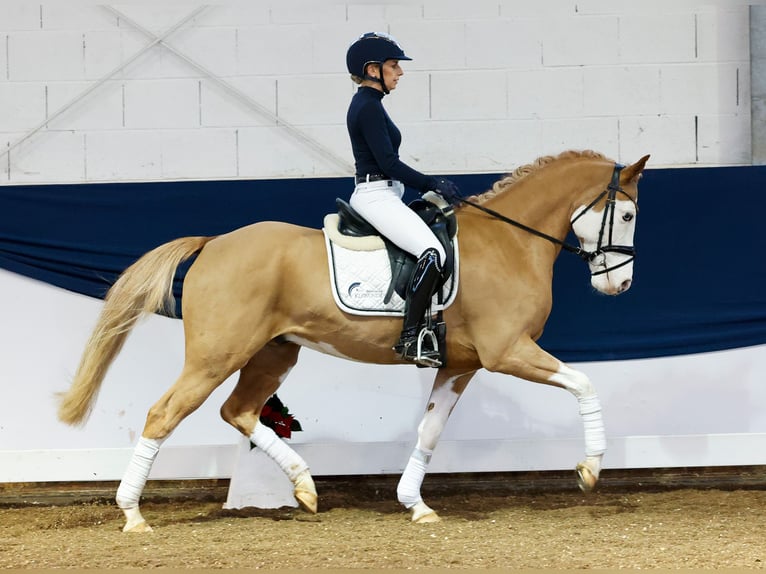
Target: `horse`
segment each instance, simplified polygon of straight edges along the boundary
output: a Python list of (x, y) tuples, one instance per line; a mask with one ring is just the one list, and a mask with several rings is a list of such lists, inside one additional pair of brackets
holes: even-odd
[[(151, 531), (140, 512), (139, 501), (160, 446), (186, 416), (199, 407), (220, 384), (239, 370), (238, 381), (219, 411), (223, 419), (273, 458), (294, 484), (294, 497), (307, 512), (317, 513), (318, 496), (307, 462), (258, 418), (262, 409), (297, 362), (301, 346), (356, 361), (386, 365), (399, 363), (392, 350), (402, 319), (390, 316), (354, 316), (341, 310), (330, 292), (327, 248), (321, 230), (266, 220), (217, 236), (181, 237), (152, 249), (127, 268), (110, 288), (68, 391), (60, 393), (59, 420), (71, 425), (84, 424), (108, 370), (138, 318), (147, 313), (170, 313), (174, 307), (173, 282), (177, 266), (196, 255), (183, 280), (181, 304), (185, 344), (184, 365), (176, 381), (148, 411), (144, 428), (114, 499), (125, 515), (124, 532)], [(485, 192), (467, 197), (454, 211), (459, 231), (459, 289), (453, 302), (445, 310), (447, 363), (435, 369), (432, 391), (417, 431), (417, 441), (398, 483), (397, 498), (417, 524), (441, 520), (419, 495), (430, 458), (451, 412), (477, 370), (485, 369), (568, 390), (577, 399), (584, 428), (585, 458), (576, 465), (576, 480), (584, 492), (597, 484), (606, 443), (600, 401), (589, 377), (555, 358), (537, 345), (552, 306), (553, 263), (563, 249), (580, 255), (590, 268), (592, 288), (606, 295), (625, 293), (632, 283), (638, 184), (649, 155), (625, 167), (596, 152), (570, 150), (554, 156), (545, 156), (500, 178)], [(565, 242), (571, 228), (580, 246)]]

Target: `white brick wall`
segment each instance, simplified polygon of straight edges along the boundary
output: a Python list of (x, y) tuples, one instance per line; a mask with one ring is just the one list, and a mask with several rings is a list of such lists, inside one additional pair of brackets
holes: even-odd
[[(345, 127), (346, 108), (355, 88), (345, 72), (345, 49), (358, 34), (373, 29), (394, 33), (414, 61), (404, 63), (405, 75), (396, 91), (385, 99), (388, 112), (403, 131), (402, 158), (429, 173), (503, 172), (538, 156), (573, 148), (593, 148), (623, 162), (651, 153), (653, 166), (743, 164), (750, 162), (750, 110), (748, 2), (588, 0), (429, 0), (393, 3), (288, 0), (213, 5), (168, 37), (165, 41), (268, 110), (261, 114), (163, 46), (155, 46), (108, 80), (104, 77), (150, 44), (153, 39), (104, 7), (87, 3), (39, 4), (15, 0), (0, 3), (0, 143), (0, 177), (3, 183), (348, 176), (338, 162), (353, 163)], [(172, 2), (118, 4), (114, 8), (158, 36), (198, 8), (197, 4)], [(275, 122), (278, 115), (339, 159), (330, 161)], [(34, 135), (29, 131), (72, 101), (69, 109)], [(98, 82), (105, 82), (83, 98), (78, 97)], [(6, 149), (24, 138), (9, 154)]]

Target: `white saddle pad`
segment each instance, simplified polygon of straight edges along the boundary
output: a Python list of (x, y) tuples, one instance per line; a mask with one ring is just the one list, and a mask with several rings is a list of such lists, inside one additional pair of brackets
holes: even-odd
[[(384, 299), (391, 283), (392, 275), (389, 258), (383, 240), (378, 236), (358, 237), (349, 237), (338, 232), (338, 214), (329, 214), (325, 217), (323, 230), (327, 248), (332, 293), (337, 304), (343, 311), (355, 315), (378, 316), (403, 316), (405, 301), (394, 291), (388, 304)], [(454, 240), (454, 271), (443, 287), (441, 294), (442, 303), (438, 303), (438, 295), (433, 296), (432, 308), (434, 312), (445, 309), (453, 302), (457, 294), (459, 271), (459, 260), (457, 235)]]

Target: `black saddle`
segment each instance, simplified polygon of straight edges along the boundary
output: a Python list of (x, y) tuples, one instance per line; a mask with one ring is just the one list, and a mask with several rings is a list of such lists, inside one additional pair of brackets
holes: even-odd
[[(344, 200), (336, 197), (339, 219), (338, 230), (341, 234), (356, 237), (371, 236), (369, 235), (381, 236), (385, 244), (391, 266), (392, 280), (383, 302), (388, 303), (394, 291), (402, 298), (406, 298), (406, 290), (417, 260), (415, 256), (401, 249), (383, 236)], [(434, 204), (423, 199), (417, 199), (407, 205), (417, 213), (429, 227), (443, 246), (447, 255), (440, 283), (436, 292), (441, 295), (440, 288), (452, 274), (454, 270), (454, 249), (453, 242), (457, 229), (457, 222), (454, 212), (450, 209), (446, 212)]]

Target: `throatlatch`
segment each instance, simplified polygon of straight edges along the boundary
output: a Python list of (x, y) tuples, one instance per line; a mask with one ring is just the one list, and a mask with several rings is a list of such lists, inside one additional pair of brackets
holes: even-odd
[(442, 363), (440, 356), (438, 338), (434, 330), (431, 318), (431, 313), (425, 313), (429, 309), (434, 292), (442, 278), (442, 271), (440, 266), (438, 252), (432, 248), (426, 250), (419, 259), (416, 265), (406, 293), (405, 312), (402, 332), (399, 340), (393, 348), (396, 353), (397, 357), (415, 362), (419, 365), (430, 367), (440, 367)]

